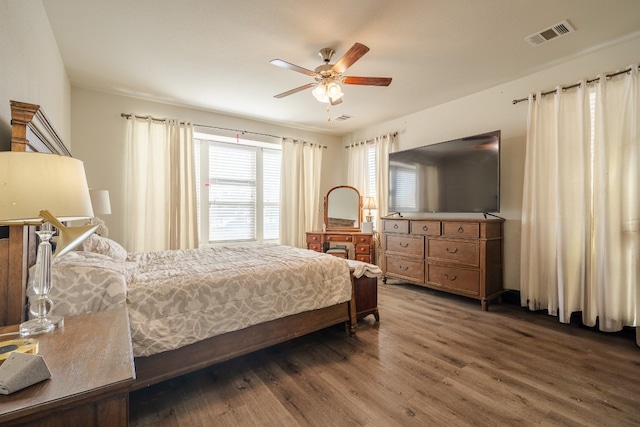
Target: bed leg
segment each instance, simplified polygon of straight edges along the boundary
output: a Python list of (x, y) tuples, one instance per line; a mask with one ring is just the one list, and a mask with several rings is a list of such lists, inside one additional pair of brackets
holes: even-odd
[(352, 271), (350, 275), (351, 279), (352, 290), (351, 299), (349, 305), (349, 321), (346, 326), (350, 334), (353, 338), (356, 334), (357, 326), (357, 311), (355, 295), (355, 286), (353, 273)]

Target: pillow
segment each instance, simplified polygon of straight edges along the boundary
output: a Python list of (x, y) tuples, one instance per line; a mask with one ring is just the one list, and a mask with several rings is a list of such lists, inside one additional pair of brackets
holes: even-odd
[(100, 236), (94, 233), (82, 242), (77, 249), (79, 251), (91, 252), (106, 255), (116, 260), (125, 260), (127, 257), (127, 252), (125, 248), (115, 241), (105, 237)]
[[(59, 316), (70, 316), (83, 313), (109, 310), (126, 304), (126, 262), (101, 254), (88, 252), (72, 251), (53, 261), (51, 272), (53, 285), (48, 295), (54, 302), (51, 314)], [(27, 294), (30, 298), (34, 296), (33, 285), (36, 266), (32, 266), (29, 270)]]

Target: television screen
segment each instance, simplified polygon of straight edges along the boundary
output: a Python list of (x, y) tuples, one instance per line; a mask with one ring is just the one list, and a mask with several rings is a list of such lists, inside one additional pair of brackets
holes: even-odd
[(500, 160), (500, 130), (397, 152), (389, 153), (389, 211), (402, 213), (421, 212), (463, 213), (468, 212), (499, 212), (499, 200), (500, 184), (499, 180)]

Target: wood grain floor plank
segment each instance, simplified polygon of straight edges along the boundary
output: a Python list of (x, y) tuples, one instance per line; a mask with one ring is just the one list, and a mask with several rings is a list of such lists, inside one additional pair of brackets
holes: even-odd
[(132, 426), (226, 425), (231, 426), (426, 426), (640, 426), (640, 348), (636, 347), (633, 333), (606, 334), (574, 324), (562, 325), (554, 317), (529, 311), (510, 304), (491, 304), (489, 313), (481, 311), (477, 301), (399, 283), (379, 285), (380, 324), (371, 315), (360, 321), (357, 337), (351, 339), (342, 327), (331, 328), (132, 393), (130, 400), (130, 421)]

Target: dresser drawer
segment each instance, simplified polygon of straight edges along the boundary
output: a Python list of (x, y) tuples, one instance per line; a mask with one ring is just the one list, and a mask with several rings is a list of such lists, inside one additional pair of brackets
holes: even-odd
[(480, 228), (479, 223), (471, 222), (444, 222), (442, 229), (442, 235), (445, 237), (475, 238), (479, 238), (479, 230)]
[(443, 239), (430, 239), (428, 242), (428, 257), (474, 266), (479, 266), (479, 248), (478, 241), (449, 240)]
[(479, 270), (473, 269), (468, 269), (431, 264), (427, 264), (427, 281), (429, 285), (433, 285), (462, 293), (476, 296), (480, 294), (479, 283)]
[(352, 236), (350, 235), (327, 234), (325, 237), (326, 241), (333, 242), (352, 242)]
[(434, 236), (439, 236), (441, 233), (441, 221), (411, 221), (410, 226), (410, 234), (416, 234)]
[(384, 237), (386, 242), (385, 249), (388, 252), (424, 258), (424, 237), (420, 236), (412, 236), (408, 235), (404, 236), (398, 235), (385, 235)]
[(383, 220), (383, 232), (396, 233), (402, 233), (406, 234), (409, 233), (409, 221), (403, 220)]
[(386, 256), (386, 270), (385, 274), (395, 276), (399, 276), (420, 282), (420, 283), (424, 283), (424, 260), (415, 260), (390, 256)]

